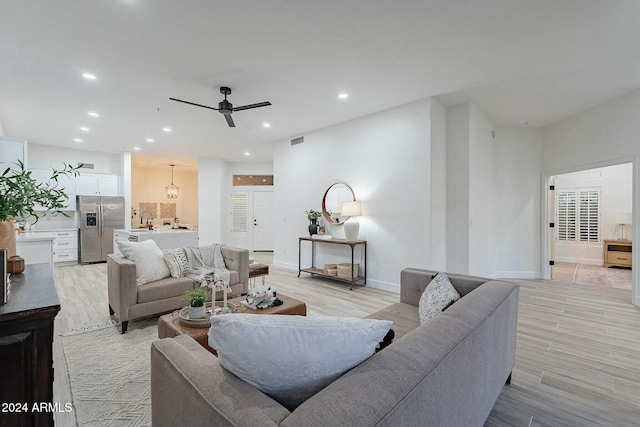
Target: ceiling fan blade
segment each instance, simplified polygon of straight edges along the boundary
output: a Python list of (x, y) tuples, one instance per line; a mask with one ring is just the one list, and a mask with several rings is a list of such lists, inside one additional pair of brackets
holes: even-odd
[(231, 115), (230, 114), (226, 114), (224, 115), (225, 117), (229, 127), (235, 127), (235, 125)]
[(258, 103), (247, 105), (236, 107), (233, 108), (233, 112), (238, 111), (244, 110), (261, 107), (273, 105), (269, 102), (260, 102), (262, 103)]
[(191, 102), (173, 98), (169, 98), (170, 100), (179, 102), (187, 104), (205, 108), (214, 110), (218, 111), (218, 109), (213, 107), (203, 105)]

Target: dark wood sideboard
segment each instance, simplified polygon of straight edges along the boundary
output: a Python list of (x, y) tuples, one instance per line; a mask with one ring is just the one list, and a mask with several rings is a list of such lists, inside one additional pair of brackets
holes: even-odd
[(61, 308), (49, 264), (27, 265), (24, 273), (11, 276), (11, 289), (7, 304), (0, 307), (0, 406), (0, 426), (53, 426), (55, 407), (53, 403), (53, 358), (52, 351), (54, 319)]

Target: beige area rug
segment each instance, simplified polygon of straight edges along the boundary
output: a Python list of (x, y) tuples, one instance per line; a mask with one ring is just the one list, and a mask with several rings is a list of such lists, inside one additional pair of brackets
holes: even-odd
[(599, 266), (583, 264), (578, 264), (573, 278), (573, 283), (584, 284), (592, 284), (623, 289), (632, 289), (632, 273), (631, 269), (615, 268), (616, 267), (606, 268)]
[(97, 325), (79, 330), (66, 331), (61, 334), (77, 425), (82, 427), (87, 426), (151, 426), (150, 367), (150, 344), (157, 339), (157, 318), (130, 322), (127, 334), (121, 335), (119, 325), (111, 324)]

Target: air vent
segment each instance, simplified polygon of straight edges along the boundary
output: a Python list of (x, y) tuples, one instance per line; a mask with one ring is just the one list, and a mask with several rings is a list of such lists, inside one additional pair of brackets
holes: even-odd
[(94, 169), (94, 164), (92, 163), (78, 163), (78, 166), (82, 166), (82, 169)]
[(304, 137), (299, 137), (291, 140), (291, 146), (296, 145), (304, 142)]

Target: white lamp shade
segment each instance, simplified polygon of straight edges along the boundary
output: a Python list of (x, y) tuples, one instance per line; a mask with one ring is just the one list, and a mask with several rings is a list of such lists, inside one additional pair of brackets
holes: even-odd
[(612, 222), (615, 224), (632, 224), (632, 216), (631, 212), (616, 212), (613, 214), (613, 218)]
[(340, 215), (344, 217), (362, 216), (361, 203), (358, 201), (345, 201), (347, 202), (342, 202)]

